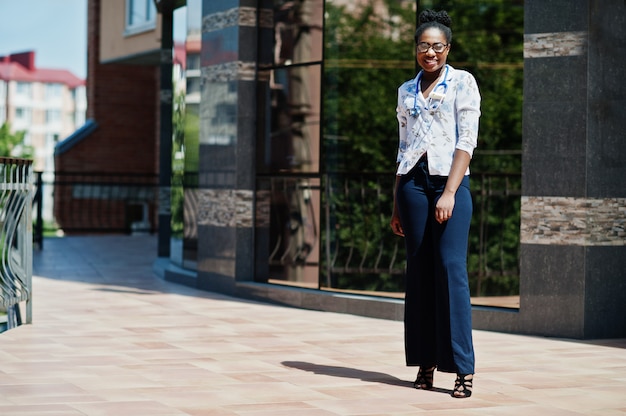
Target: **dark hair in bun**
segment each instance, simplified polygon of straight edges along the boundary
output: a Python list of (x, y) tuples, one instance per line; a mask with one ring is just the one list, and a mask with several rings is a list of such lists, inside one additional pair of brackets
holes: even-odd
[(419, 25), (415, 33), (415, 42), (416, 44), (424, 31), (430, 28), (436, 28), (443, 32), (448, 44), (452, 42), (452, 32), (450, 28), (451, 23), (451, 19), (446, 11), (423, 10), (419, 16)]

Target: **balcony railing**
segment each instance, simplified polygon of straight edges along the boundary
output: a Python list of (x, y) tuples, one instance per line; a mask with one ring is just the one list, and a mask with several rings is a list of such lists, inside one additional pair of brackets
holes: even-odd
[(2, 329), (10, 329), (23, 323), (21, 315), (20, 303), (25, 302), (25, 323), (32, 323), (32, 227), (31, 202), (33, 194), (32, 173), (32, 161), (23, 159), (5, 158), (0, 158), (0, 240), (1, 244), (0, 261), (0, 310), (6, 313), (1, 320)]
[(61, 229), (66, 233), (80, 234), (89, 233), (118, 233), (153, 232), (156, 228), (156, 208), (158, 204), (158, 176), (154, 174), (95, 172), (60, 172), (56, 171), (50, 180), (43, 183), (44, 188), (53, 189), (54, 193), (49, 202), (54, 204), (54, 218)]
[[(362, 173), (329, 172), (322, 175), (259, 175), (257, 186), (257, 253), (260, 263), (268, 262), (270, 281), (315, 288), (390, 294), (403, 292), (403, 277), (405, 265), (403, 240), (392, 233), (389, 224), (393, 202), (394, 176), (387, 173)], [(519, 223), (521, 184), (521, 174), (484, 173), (473, 172), (471, 182), (474, 208), (468, 257), (471, 291), (473, 296), (509, 296), (519, 294)], [(44, 187), (54, 185), (55, 213), (60, 226), (70, 232), (133, 232), (133, 224), (151, 223), (148, 228), (154, 230), (154, 210), (157, 203), (157, 177), (132, 174), (57, 174), (52, 183), (44, 183)], [(186, 191), (172, 194), (181, 196), (173, 200), (172, 209), (181, 215), (173, 215), (173, 227), (180, 231), (186, 245), (196, 247), (197, 233), (187, 227), (195, 228), (196, 200), (188, 201), (198, 186), (192, 175), (183, 182), (173, 180), (174, 188), (184, 187)]]
[[(270, 255), (270, 279), (275, 282), (327, 289), (389, 294), (403, 292), (405, 261), (403, 240), (392, 233), (389, 224), (393, 203), (394, 175), (378, 173), (342, 173), (326, 173), (319, 178), (272, 176), (261, 179), (271, 194)], [(474, 208), (468, 256), (468, 266), (472, 296), (509, 296), (519, 294), (519, 221), (521, 186), (521, 174), (473, 173), (471, 181)], [(319, 279), (312, 277), (318, 275), (311, 268), (319, 268)], [(319, 253), (313, 248), (319, 245)]]

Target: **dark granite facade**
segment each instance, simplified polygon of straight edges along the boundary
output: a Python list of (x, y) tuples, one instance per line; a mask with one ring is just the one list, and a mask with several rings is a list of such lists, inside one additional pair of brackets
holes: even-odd
[(624, 79), (624, 69), (626, 65), (626, 5), (621, 0), (606, 0), (604, 1), (590, 1), (589, 19), (591, 27), (589, 33), (588, 87), (587, 144), (587, 164), (588, 174), (586, 186), (587, 195), (594, 198), (615, 197), (626, 198), (626, 185), (624, 181), (626, 177), (626, 121), (624, 115), (626, 104), (626, 83)]
[(588, 17), (590, 4), (595, 2), (599, 4), (609, 3), (603, 0), (552, 0), (548, 1), (534, 0), (528, 0), (524, 2), (524, 30), (526, 34), (549, 33), (558, 33), (580, 31), (586, 31), (588, 28)]
[[(623, 0), (525, 0), (525, 14), (523, 134), (523, 182), (519, 310), (475, 307), (473, 313), (474, 328), (572, 338), (626, 337), (626, 187), (623, 182), (626, 175), (626, 117), (622, 116), (626, 97), (623, 69), (626, 65), (626, 5)], [(389, 319), (402, 319), (403, 301), (344, 294), (258, 283), (267, 276), (269, 205), (269, 188), (255, 176), (265, 170), (256, 150), (259, 137), (267, 134), (266, 108), (258, 108), (257, 94), (267, 95), (268, 67), (273, 62), (272, 49), (257, 46), (273, 44), (273, 1), (221, 1), (203, 0), (202, 33), (202, 87), (199, 190), (198, 195), (198, 260), (196, 285), (202, 288), (300, 307), (359, 314)], [(166, 269), (166, 278), (190, 284), (190, 275)]]
[(256, 85), (255, 78), (257, 55), (257, 2), (247, 1), (203, 1), (201, 70), (202, 74), (202, 91), (200, 109), (200, 163), (198, 199), (198, 287), (234, 294), (236, 281), (252, 280), (254, 276), (254, 235), (253, 228), (254, 208), (256, 121)]
[(474, 311), (475, 328), (577, 338), (625, 337), (626, 333), (626, 187), (624, 181), (626, 174), (626, 118), (618, 112), (626, 103), (623, 69), (626, 65), (626, 3), (615, 0), (566, 0), (546, 2), (536, 0), (525, 2), (525, 47), (523, 123), (523, 183), (520, 276), (520, 309), (515, 314), (480, 308)]
[(520, 331), (543, 335), (556, 335), (564, 337), (577, 338), (584, 338), (584, 325), (585, 269), (584, 258), (585, 248), (580, 246), (542, 245), (522, 244), (520, 271), (522, 277), (520, 284), (520, 313), (522, 320), (520, 324)]
[(523, 194), (537, 196), (584, 196), (585, 188), (580, 186), (585, 177), (586, 121), (586, 56), (563, 56), (559, 57), (525, 58), (524, 71), (523, 137)]

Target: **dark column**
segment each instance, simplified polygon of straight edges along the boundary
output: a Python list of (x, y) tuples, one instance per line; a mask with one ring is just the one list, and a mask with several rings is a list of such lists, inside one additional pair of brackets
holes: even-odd
[(475, 311), (476, 327), (546, 335), (581, 338), (624, 337), (626, 333), (626, 168), (626, 118), (623, 113), (626, 102), (626, 88), (623, 78), (623, 69), (626, 65), (626, 4), (620, 0), (531, 0), (525, 2), (523, 169), (522, 175), (520, 313), (499, 314), (481, 310)]
[(159, 197), (158, 220), (158, 257), (170, 257), (171, 219), (171, 214), (172, 136), (173, 131), (172, 118), (172, 107), (173, 95), (172, 76), (173, 20), (174, 0), (167, 1), (163, 0), (156, 3), (162, 18), (160, 69), (160, 135), (159, 158)]
[(235, 291), (235, 281), (254, 280), (254, 212), (256, 132), (256, 82), (257, 42), (258, 8), (257, 1), (231, 0), (218, 1), (203, 0), (202, 17), (201, 87), (198, 210), (198, 269), (197, 283), (199, 287), (229, 293)]

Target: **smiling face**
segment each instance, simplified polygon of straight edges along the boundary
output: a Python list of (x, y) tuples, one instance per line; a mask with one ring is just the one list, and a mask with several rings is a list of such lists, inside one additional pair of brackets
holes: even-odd
[[(450, 48), (448, 44), (442, 52), (437, 53), (431, 48), (430, 48), (424, 52), (419, 52), (416, 46), (416, 59), (421, 68), (426, 72), (439, 72), (446, 63), (447, 58)], [(448, 43), (444, 33), (440, 30), (436, 28), (430, 28), (425, 30), (419, 38), (418, 43), (422, 43), (424, 42), (432, 45), (439, 43), (447, 45)]]

